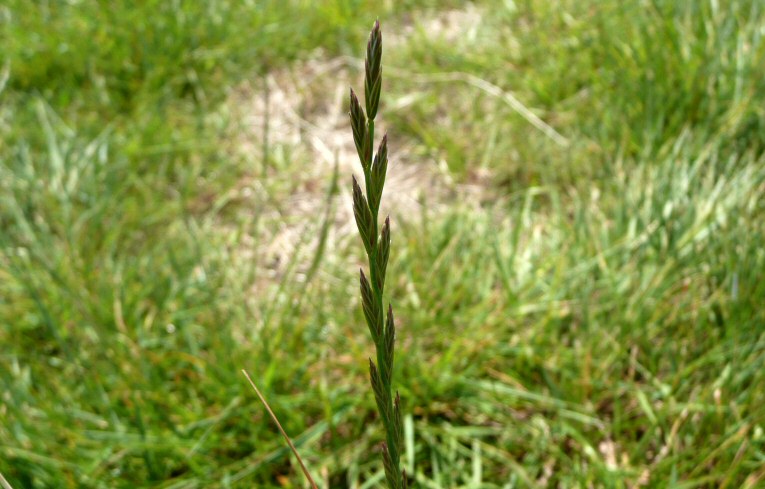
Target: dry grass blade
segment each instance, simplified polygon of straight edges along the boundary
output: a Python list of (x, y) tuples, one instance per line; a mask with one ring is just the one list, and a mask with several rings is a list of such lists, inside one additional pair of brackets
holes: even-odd
[(0, 474), (0, 487), (3, 489), (13, 489), (12, 487), (7, 481), (2, 474), (1, 472)]
[(307, 468), (291, 440), (281, 425), (278, 419), (270, 407), (270, 406), (253, 381), (246, 370), (242, 369), (242, 372), (256, 393), (284, 438), (297, 459), (303, 472), (310, 483), (313, 489), (318, 489), (317, 485), (311, 476)]
[(569, 146), (570, 141), (545, 122), (511, 93), (479, 77), (469, 73), (459, 72), (432, 73), (426, 74), (412, 73), (401, 70), (389, 69), (389, 73), (394, 76), (403, 76), (410, 80), (427, 83), (442, 82), (464, 82), (487, 93), (492, 96), (503, 101), (508, 105), (529, 123), (560, 146), (565, 147)]

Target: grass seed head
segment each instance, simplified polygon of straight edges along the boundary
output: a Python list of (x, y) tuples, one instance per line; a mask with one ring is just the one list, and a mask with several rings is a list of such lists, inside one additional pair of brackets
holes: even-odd
[(388, 216), (380, 229), (377, 220), (385, 183), (388, 163), (387, 133), (382, 139), (374, 157), (372, 153), (375, 117), (378, 109), (382, 78), (381, 73), (382, 40), (379, 22), (375, 22), (367, 44), (367, 54), (365, 62), (365, 97), (367, 118), (354, 91), (350, 91), (350, 118), (354, 140), (364, 175), (367, 194), (366, 199), (355, 177), (353, 179), (353, 203), (355, 220), (367, 255), (371, 281), (360, 270), (360, 285), (363, 312), (375, 346), (378, 364), (369, 359), (370, 381), (385, 432), (387, 443), (383, 443), (383, 460), (388, 487), (392, 489), (407, 487), (404, 474), (400, 469), (400, 455), (403, 444), (403, 425), (398, 392), (395, 402), (392, 398), (392, 383), (395, 342), (395, 328), (392, 309), (389, 303), (384, 325), (383, 310), (383, 293), (390, 250), (390, 220)]

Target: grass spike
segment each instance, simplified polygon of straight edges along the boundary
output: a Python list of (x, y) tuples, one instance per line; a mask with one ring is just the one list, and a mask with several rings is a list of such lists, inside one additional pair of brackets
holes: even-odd
[(369, 359), (370, 381), (384, 429), (386, 441), (383, 445), (383, 461), (388, 487), (392, 489), (402, 489), (405, 485), (400, 465), (400, 454), (402, 450), (402, 417), (400, 411), (400, 398), (397, 392), (395, 403), (392, 394), (392, 384), (395, 338), (395, 329), (391, 304), (387, 310), (387, 318), (383, 317), (383, 292), (390, 250), (390, 218), (386, 217), (382, 227), (378, 227), (378, 217), (388, 165), (387, 133), (382, 139), (374, 157), (372, 151), (374, 140), (374, 122), (378, 112), (382, 77), (382, 38), (379, 21), (376, 21), (370, 33), (367, 45), (365, 64), (365, 98), (366, 116), (354, 91), (350, 91), (350, 116), (353, 136), (364, 176), (367, 199), (354, 176), (353, 183), (353, 199), (356, 222), (367, 255), (370, 277), (368, 281), (362, 269), (360, 276), (362, 306), (376, 350), (377, 364)]

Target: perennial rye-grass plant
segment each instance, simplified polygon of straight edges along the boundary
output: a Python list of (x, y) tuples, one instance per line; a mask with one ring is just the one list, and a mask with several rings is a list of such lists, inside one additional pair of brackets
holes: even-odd
[(379, 22), (376, 21), (368, 39), (365, 63), (365, 79), (364, 88), (366, 115), (354, 91), (350, 90), (350, 117), (354, 140), (363, 172), (366, 197), (354, 175), (353, 178), (353, 204), (356, 223), (368, 258), (369, 278), (360, 269), (360, 288), (364, 316), (375, 346), (377, 362), (369, 358), (370, 379), (380, 417), (384, 427), (386, 440), (381, 444), (384, 468), (388, 486), (392, 489), (402, 489), (407, 487), (406, 473), (400, 469), (400, 458), (403, 442), (403, 426), (401, 410), (401, 400), (398, 392), (393, 396), (392, 379), (395, 339), (395, 325), (391, 304), (385, 310), (383, 298), (386, 270), (390, 252), (390, 218), (386, 217), (380, 228), (378, 218), (388, 163), (387, 146), (387, 134), (383, 136), (376, 153), (373, 155), (375, 120), (378, 110), (382, 77), (382, 39)]

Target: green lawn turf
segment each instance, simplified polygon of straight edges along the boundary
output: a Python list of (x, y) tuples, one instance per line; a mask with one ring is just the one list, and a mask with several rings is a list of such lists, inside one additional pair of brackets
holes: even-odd
[[(338, 246), (323, 245), (336, 226), (331, 176), (320, 184), (322, 207), (288, 223), (279, 218), (312, 161), (289, 144), (275, 148), (268, 162), (242, 156), (234, 133), (241, 127), (230, 102), (243, 82), (259, 91), (264, 76), (288, 72), (308, 58), (361, 57), (365, 35), (377, 15), (383, 24), (384, 54), (383, 125), (413, 159), (440, 169), (456, 185), (481, 181), (483, 195), (470, 200), (423, 195), (421, 213), (394, 216), (389, 288), (400, 323), (396, 381), (405, 401), (406, 468), (423, 488), (604, 487), (763, 487), (765, 480), (765, 9), (758, 1), (557, 1), (436, 2), (282, 1), (10, 2), (0, 7), (0, 419), (0, 471), (14, 488), (165, 488), (304, 487), (298, 467), (239, 371), (251, 372), (323, 487), (382, 487), (382, 471), (375, 447), (382, 439), (366, 377), (366, 359), (372, 351), (357, 298), (358, 243), (353, 235), (335, 237)], [(287, 263), (276, 267), (259, 253), (283, 224), (320, 239), (297, 240)], [(468, 27), (449, 33), (448, 16), (469, 17)], [(357, 79), (336, 77), (343, 91)]]

